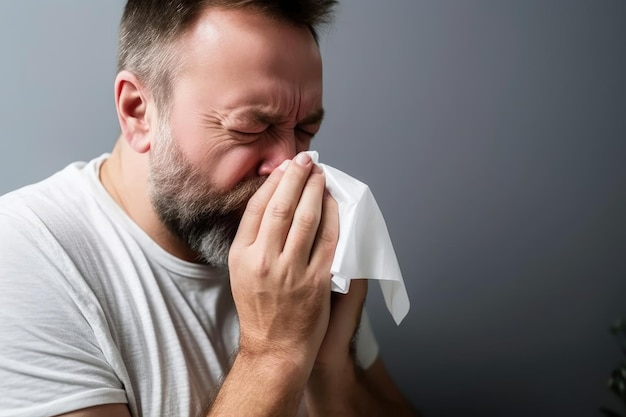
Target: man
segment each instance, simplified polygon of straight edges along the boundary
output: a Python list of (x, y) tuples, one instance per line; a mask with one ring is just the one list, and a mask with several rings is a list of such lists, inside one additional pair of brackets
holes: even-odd
[(122, 133), (111, 154), (72, 165), (44, 181), (6, 195), (0, 201), (0, 395), (0, 415), (31, 416), (253, 416), (416, 415), (377, 357), (377, 346), (362, 310), (367, 287), (366, 280), (355, 280), (348, 295), (331, 295), (329, 272), (339, 231), (336, 202), (326, 194), (323, 174), (304, 153), (322, 122), (322, 67), (315, 29), (329, 18), (334, 1), (164, 1), (130, 0), (125, 9), (120, 32), (119, 71), (115, 81), (115, 101)]

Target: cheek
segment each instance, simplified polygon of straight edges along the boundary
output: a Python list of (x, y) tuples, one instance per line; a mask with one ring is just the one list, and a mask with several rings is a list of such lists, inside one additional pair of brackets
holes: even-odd
[(190, 123), (181, 123), (171, 122), (170, 127), (173, 138), (184, 157), (195, 165), (205, 159), (210, 150), (214, 147), (215, 141), (209, 140), (210, 134), (206, 133), (206, 129), (202, 129)]
[(210, 169), (216, 185), (224, 190), (231, 190), (239, 183), (245, 180), (249, 180), (257, 177), (257, 169), (260, 163), (259, 152), (252, 146), (239, 145), (231, 148), (225, 151), (220, 153), (220, 157), (214, 159), (215, 163)]
[(308, 151), (310, 148), (311, 143), (311, 139), (310, 137), (306, 137), (306, 138), (298, 140), (296, 143), (296, 153), (299, 153), (304, 151)]
[(179, 148), (187, 161), (210, 183), (221, 191), (230, 191), (240, 182), (254, 178), (259, 162), (259, 153), (255, 146), (242, 144), (221, 133), (213, 132), (213, 137), (205, 129), (204, 134), (198, 137), (177, 138)]
[(193, 117), (179, 113), (170, 117), (170, 127), (173, 138), (185, 159), (212, 184), (222, 191), (230, 190), (241, 181), (254, 178), (260, 161), (259, 152), (255, 144), (242, 144), (227, 134), (219, 127), (199, 123)]

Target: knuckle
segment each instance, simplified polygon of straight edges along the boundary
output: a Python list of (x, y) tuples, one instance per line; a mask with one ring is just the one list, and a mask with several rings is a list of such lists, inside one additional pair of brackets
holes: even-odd
[(318, 239), (321, 245), (326, 248), (330, 251), (334, 252), (338, 239), (338, 234), (335, 228), (327, 227), (322, 227), (318, 234)]
[(228, 264), (229, 268), (231, 271), (235, 271), (241, 263), (242, 256), (241, 255), (241, 251), (239, 247), (234, 245), (231, 247), (229, 251), (228, 258)]
[(269, 213), (272, 218), (279, 220), (287, 220), (291, 219), (292, 213), (292, 208), (290, 204), (283, 201), (278, 201), (272, 203), (269, 208)]
[(315, 186), (319, 188), (325, 188), (325, 179), (324, 175), (315, 173), (311, 175), (310, 175), (308, 179), (308, 184)]
[(249, 277), (266, 277), (271, 273), (272, 267), (272, 261), (264, 254), (258, 255), (258, 251), (251, 250), (243, 251), (231, 249), (229, 253), (229, 267), (231, 270), (231, 274), (238, 273), (235, 275), (245, 275)]
[(337, 213), (338, 211), (338, 204), (334, 197), (331, 196), (333, 195), (327, 194), (325, 200), (324, 199), (325, 208), (328, 210), (334, 212), (332, 213)]
[(259, 277), (265, 277), (269, 275), (271, 271), (272, 262), (266, 257), (262, 256), (257, 262), (255, 266), (255, 270)]
[(310, 231), (315, 230), (318, 228), (320, 220), (320, 214), (310, 210), (307, 210), (297, 214), (296, 218), (294, 219), (294, 223), (301, 229), (306, 231)]
[(246, 212), (252, 215), (258, 216), (263, 214), (265, 207), (259, 196), (255, 194), (249, 200), (246, 207)]

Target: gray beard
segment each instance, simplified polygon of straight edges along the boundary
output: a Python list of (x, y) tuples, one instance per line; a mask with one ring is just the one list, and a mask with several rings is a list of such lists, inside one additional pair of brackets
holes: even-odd
[(187, 243), (190, 248), (198, 254), (198, 260), (214, 266), (223, 267), (228, 266), (229, 251), (238, 229), (247, 202), (265, 180), (265, 176), (239, 183), (232, 191), (224, 192), (217, 190), (215, 186), (207, 182), (204, 174), (200, 173), (184, 156), (172, 138), (168, 126), (161, 126), (155, 145), (151, 152), (149, 165), (150, 197), (154, 208), (159, 218), (170, 231)]
[(236, 213), (216, 213), (211, 210), (189, 210), (185, 204), (176, 199), (176, 196), (154, 193), (152, 199), (154, 207), (160, 219), (170, 231), (187, 243), (190, 248), (198, 254), (198, 260), (214, 266), (227, 266), (230, 247), (237, 231), (241, 216)]

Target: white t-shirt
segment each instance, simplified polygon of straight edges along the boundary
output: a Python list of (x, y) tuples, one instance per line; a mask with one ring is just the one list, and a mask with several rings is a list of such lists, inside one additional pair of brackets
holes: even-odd
[[(98, 179), (99, 168), (108, 153), (87, 163), (74, 163), (47, 179), (0, 197), (0, 416), (50, 416), (104, 403), (127, 403), (133, 416), (196, 416), (204, 412), (228, 371), (237, 347), (239, 328), (226, 270), (183, 261), (167, 253), (136, 225), (108, 194)], [(357, 354), (360, 365), (366, 369), (378, 355), (378, 347), (365, 314), (357, 340)]]

